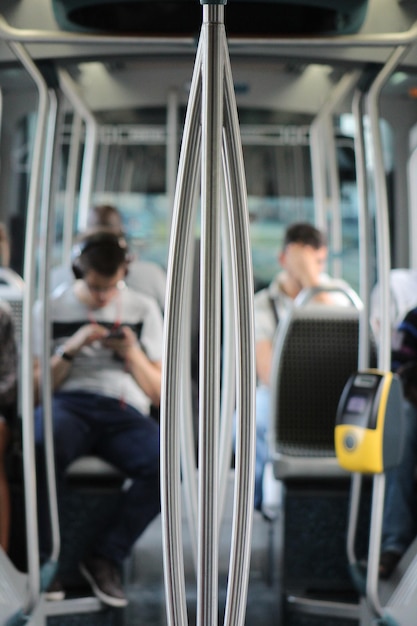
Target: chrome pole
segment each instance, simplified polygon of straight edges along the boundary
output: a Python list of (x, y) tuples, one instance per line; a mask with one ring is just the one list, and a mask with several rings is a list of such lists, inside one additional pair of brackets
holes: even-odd
[(32, 314), (35, 296), (37, 245), (37, 234), (40, 210), (42, 177), (44, 158), (45, 135), (47, 127), (49, 104), (49, 98), (47, 86), (41, 74), (24, 47), (20, 43), (10, 42), (10, 47), (36, 84), (39, 96), (38, 113), (32, 160), (32, 169), (29, 188), (25, 240), (24, 271), (25, 290), (24, 291), (22, 321), (22, 344), (25, 348), (22, 353), (22, 392), (23, 450), (23, 465), (25, 492), (26, 537), (27, 545), (28, 575), (27, 598), (22, 610), (23, 614), (28, 615), (34, 610), (39, 599), (40, 587), (39, 549), (37, 515), (36, 480), (36, 471), (34, 441), (34, 391), (33, 368), (33, 344)]
[[(388, 199), (383, 154), (383, 150), (379, 122), (379, 97), (383, 87), (408, 50), (408, 46), (399, 46), (392, 53), (387, 62), (378, 74), (370, 87), (367, 99), (367, 105), (371, 129), (371, 139), (374, 161), (374, 173), (376, 204), (376, 226), (377, 258), (380, 288), (380, 310), (388, 312), (390, 308), (389, 303), (389, 273), (391, 265), (390, 256), (389, 224), (388, 213)], [(377, 615), (381, 615), (382, 609), (378, 593), (378, 568), (382, 529), (382, 521), (385, 486), (385, 474), (374, 475), (373, 486), (367, 580), (366, 585), (367, 597), (373, 609)], [(389, 371), (391, 367), (391, 339), (389, 315), (382, 315), (378, 359), (378, 366), (383, 371)]]

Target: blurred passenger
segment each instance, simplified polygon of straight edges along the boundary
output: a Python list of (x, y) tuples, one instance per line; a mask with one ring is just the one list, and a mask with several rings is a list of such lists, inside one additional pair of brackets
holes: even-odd
[(0, 267), (9, 267), (10, 263), (10, 246), (9, 239), (6, 227), (3, 223), (0, 223)]
[[(132, 258), (129, 265), (129, 271), (126, 277), (126, 283), (129, 287), (154, 298), (157, 302), (162, 312), (164, 311), (165, 303), (166, 281), (166, 275), (163, 269), (156, 263), (134, 258)], [(104, 227), (111, 229), (115, 232), (124, 236), (122, 218), (117, 208), (111, 205), (99, 205), (92, 208), (89, 213), (87, 223), (87, 229)], [(67, 285), (73, 281), (73, 277), (70, 269), (66, 266), (60, 266), (51, 270), (51, 291), (61, 285)]]
[[(57, 480), (62, 492), (66, 469), (76, 459), (91, 452), (115, 466), (131, 479), (129, 488), (123, 491), (121, 504), (103, 535), (97, 536), (95, 543), (80, 565), (81, 572), (89, 582), (98, 598), (109, 606), (122, 607), (128, 603), (120, 581), (120, 567), (135, 542), (160, 510), (159, 475), (159, 426), (149, 416), (150, 404), (159, 405), (161, 381), (162, 317), (155, 300), (126, 287), (124, 281), (129, 265), (129, 252), (124, 238), (110, 231), (95, 231), (83, 236), (74, 248), (73, 269), (76, 281), (50, 297), (49, 308), (53, 331), (50, 360), (53, 392), (52, 409)], [(39, 489), (40, 539), (41, 553), (47, 559), (49, 544), (49, 524), (44, 473), (44, 438), (42, 406), (38, 406), (35, 413), (35, 435), (40, 472)], [(34, 317), (35, 357), (41, 354), (41, 338), (39, 334), (43, 312), (42, 303), (37, 303)], [(35, 364), (35, 382), (40, 383), (40, 370), (38, 360)]]
[[(279, 261), (282, 269), (268, 287), (255, 294), (255, 343), (257, 382), (256, 397), (256, 459), (255, 482), (255, 508), (261, 510), (263, 497), (262, 488), (264, 469), (268, 453), (267, 436), (269, 428), (270, 406), (270, 382), (274, 339), (278, 325), (287, 315), (293, 305), (294, 300), (302, 290), (319, 286), (337, 286), (348, 289), (348, 285), (345, 281), (331, 279), (324, 271), (328, 255), (327, 243), (325, 235), (309, 223), (296, 223), (288, 227), (284, 237), (283, 248), (279, 255)], [(326, 304), (349, 304), (348, 300), (343, 294), (323, 292), (316, 295), (312, 302)]]
[(5, 465), (5, 457), (10, 436), (10, 424), (13, 418), (16, 407), (17, 375), (17, 354), (13, 322), (10, 309), (6, 303), (0, 302), (0, 309), (0, 545), (4, 551), (8, 551), (10, 528), (10, 497)]
[(395, 568), (404, 553), (417, 534), (417, 500), (415, 490), (415, 471), (417, 464), (417, 308), (413, 308), (405, 317), (398, 327), (393, 339), (392, 350), (392, 370), (400, 375), (403, 385), (404, 396), (405, 432), (403, 457), (399, 466), (388, 470), (386, 474), (385, 502), (383, 520), (379, 574), (381, 578), (388, 578)]
[[(398, 326), (403, 320), (408, 311), (417, 306), (417, 270), (409, 269), (392, 269), (389, 276), (390, 323), (392, 334), (395, 333)], [(376, 283), (371, 293), (370, 308), (370, 321), (375, 339), (379, 343), (382, 307), (380, 301), (380, 284)]]

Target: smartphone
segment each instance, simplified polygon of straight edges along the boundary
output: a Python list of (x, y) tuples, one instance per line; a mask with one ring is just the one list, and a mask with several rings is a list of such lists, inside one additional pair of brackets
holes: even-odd
[(109, 333), (106, 338), (109, 339), (123, 339), (125, 335), (124, 334), (122, 327), (118, 327), (110, 330)]

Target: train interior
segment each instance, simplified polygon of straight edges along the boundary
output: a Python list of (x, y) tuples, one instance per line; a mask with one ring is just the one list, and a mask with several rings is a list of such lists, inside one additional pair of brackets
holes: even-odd
[[(12, 305), (21, 362), (17, 421), (7, 457), (13, 519), (8, 552), (0, 551), (0, 624), (134, 626), (138, 625), (209, 624), (207, 615), (228, 624), (294, 626), (415, 625), (415, 561), (417, 546), (411, 545), (392, 581), (377, 582), (377, 558), (383, 476), (342, 471), (334, 455), (333, 426), (343, 383), (355, 369), (374, 367), (389, 369), (389, 302), (381, 301), (381, 347), (376, 348), (367, 330), (371, 288), (378, 281), (386, 286), (391, 268), (417, 268), (415, 168), (417, 107), (417, 3), (412, 0), (302, 0), (204, 5), (205, 16), (223, 17), (227, 44), (222, 60), (234, 79), (226, 87), (225, 119), (235, 97), (247, 187), (247, 216), (254, 292), (267, 285), (278, 271), (278, 253), (286, 226), (295, 221), (312, 221), (329, 233), (329, 273), (348, 282), (363, 303), (346, 317), (335, 315), (325, 323), (301, 314), (292, 327), (314, 328), (320, 343), (300, 355), (297, 341), (288, 348), (285, 388), (291, 397), (286, 411), (291, 423), (269, 468), (268, 506), (253, 512), (253, 531), (244, 538), (250, 561), (236, 573), (243, 606), (237, 610), (230, 589), (238, 485), (230, 435), (222, 469), (222, 494), (219, 505), (217, 581), (207, 614), (201, 598), (204, 575), (197, 557), (198, 522), (186, 506), (197, 485), (198, 472), (195, 447), (184, 453), (193, 461), (191, 480), (181, 468), (179, 524), (183, 553), (185, 615), (176, 607), (167, 589), (174, 583), (164, 569), (163, 517), (158, 516), (138, 541), (122, 572), (130, 604), (123, 610), (105, 608), (86, 588), (77, 569), (80, 555), (116, 503), (126, 477), (90, 458), (69, 471), (70, 496), (59, 504), (61, 535), (59, 570), (68, 592), (65, 600), (51, 603), (39, 591), (40, 571), (33, 530), (27, 530), (36, 507), (30, 487), (32, 466), (25, 457), (30, 449), (31, 387), (28, 307), (48, 293), (49, 269), (69, 263), (74, 235), (85, 227), (88, 207), (101, 203), (115, 204), (122, 213), (131, 249), (140, 257), (170, 271), (170, 241), (178, 198), (179, 158), (195, 83), (199, 81), (199, 35), (204, 8), (196, 0), (165, 2), (94, 0), (36, 0), (2, 0), (0, 8), (0, 90), (1, 94), (0, 217), (11, 237), (10, 272), (0, 273), (0, 296)], [(204, 239), (200, 175), (190, 201), (192, 241)], [(309, 397), (303, 375), (317, 393), (318, 415), (308, 412)], [(193, 333), (198, 322), (198, 309), (187, 319)], [(287, 446), (304, 450), (298, 459), (284, 451)], [(198, 283), (199, 257), (193, 254), (194, 278)], [(291, 341), (284, 328), (280, 345)], [(320, 446), (309, 446), (317, 435)]]

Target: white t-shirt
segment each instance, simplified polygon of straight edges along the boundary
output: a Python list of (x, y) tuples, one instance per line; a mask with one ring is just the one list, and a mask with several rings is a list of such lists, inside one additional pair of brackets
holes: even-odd
[[(280, 285), (280, 274), (278, 274), (268, 287), (257, 292), (254, 297), (255, 337), (256, 342), (264, 340), (268, 340), (273, 341), (277, 327), (277, 319), (281, 321), (285, 318), (295, 301), (284, 293)], [(322, 274), (320, 285), (328, 287), (339, 287), (347, 290), (351, 289), (345, 281), (338, 279), (332, 279), (326, 274)], [(348, 298), (341, 293), (335, 292), (332, 296), (336, 305), (347, 306), (351, 304)]]
[[(92, 312), (75, 296), (74, 283), (59, 293), (51, 296), (50, 302), (51, 338), (51, 354), (82, 326), (93, 321), (111, 328), (115, 324), (128, 325), (136, 334), (141, 347), (151, 361), (160, 361), (162, 357), (162, 339), (163, 325), (161, 313), (155, 301), (126, 287), (120, 290), (117, 296), (106, 306)], [(75, 357), (68, 376), (59, 388), (59, 391), (81, 391), (99, 394), (118, 399), (136, 408), (145, 415), (149, 414), (151, 401), (126, 369), (124, 361), (114, 355), (113, 351), (103, 347), (99, 340), (89, 345), (83, 347)], [(41, 356), (41, 334), (43, 309), (42, 302), (37, 302), (34, 309), (34, 356)]]

